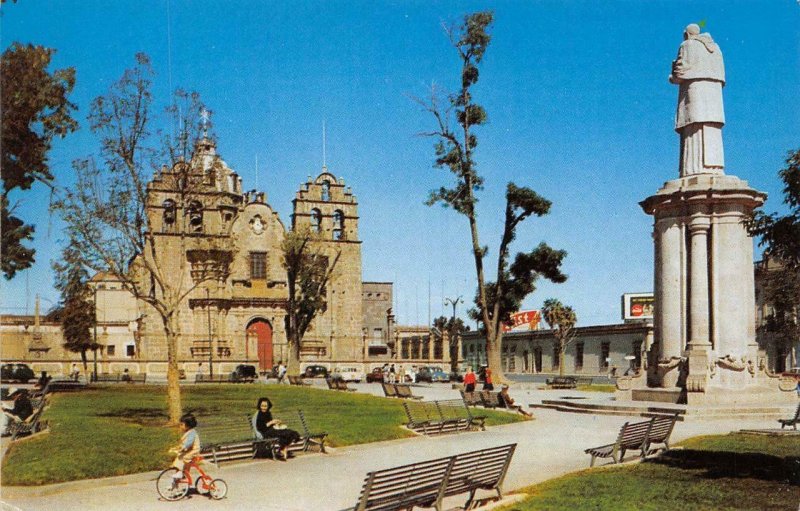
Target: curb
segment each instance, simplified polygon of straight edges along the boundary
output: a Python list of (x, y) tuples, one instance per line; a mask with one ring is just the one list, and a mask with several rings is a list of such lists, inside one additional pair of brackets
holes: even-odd
[(95, 479), (86, 479), (46, 485), (34, 486), (10, 486), (4, 485), (0, 491), (0, 498), (5, 499), (22, 499), (48, 496), (64, 492), (102, 487), (116, 486), (139, 483), (149, 481), (155, 481), (160, 471), (147, 472), (117, 476)]

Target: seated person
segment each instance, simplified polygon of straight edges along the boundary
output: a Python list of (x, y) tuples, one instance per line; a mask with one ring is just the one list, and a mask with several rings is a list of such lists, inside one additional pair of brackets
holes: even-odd
[(533, 417), (533, 415), (525, 410), (523, 408), (521, 405), (515, 405), (515, 402), (508, 393), (509, 386), (507, 384), (503, 384), (500, 391), (499, 395), (499, 399), (501, 403), (501, 406), (505, 406), (506, 408), (515, 410), (527, 417)]
[(253, 417), (253, 427), (257, 438), (263, 439), (276, 438), (280, 449), (279, 458), (285, 461), (288, 457), (288, 449), (289, 445), (300, 440), (300, 436), (296, 431), (289, 429), (278, 419), (274, 419), (270, 412), (272, 405), (271, 401), (267, 397), (263, 397), (258, 400), (258, 410)]
[(9, 399), (12, 399), (14, 404), (13, 408), (9, 408), (3, 407), (3, 421), (2, 428), (3, 434), (6, 434), (6, 428), (8, 423), (13, 421), (18, 422), (24, 422), (33, 415), (33, 409), (32, 404), (28, 396), (27, 390), (23, 389), (11, 388), (9, 391)]

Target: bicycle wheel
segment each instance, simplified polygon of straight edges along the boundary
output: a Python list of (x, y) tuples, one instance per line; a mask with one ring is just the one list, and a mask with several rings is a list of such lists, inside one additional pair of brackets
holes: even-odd
[(164, 470), (160, 473), (156, 482), (158, 494), (167, 501), (173, 501), (181, 499), (188, 493), (189, 487), (189, 482), (181, 474), (181, 478), (176, 480), (173, 475), (181, 472), (175, 467)]
[(213, 499), (218, 500), (222, 499), (226, 496), (228, 489), (227, 485), (225, 481), (221, 479), (214, 479), (208, 487), (210, 495)]
[(195, 488), (198, 494), (204, 495), (208, 493), (211, 487), (211, 481), (206, 482), (202, 475), (198, 475), (195, 482)]

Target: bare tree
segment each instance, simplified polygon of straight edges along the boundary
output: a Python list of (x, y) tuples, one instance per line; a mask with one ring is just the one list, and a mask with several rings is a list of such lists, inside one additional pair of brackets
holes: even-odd
[(518, 310), (524, 298), (535, 290), (535, 283), (541, 275), (554, 282), (565, 282), (566, 276), (560, 272), (561, 263), (566, 254), (564, 250), (554, 250), (543, 242), (529, 252), (519, 252), (509, 267), (510, 247), (516, 236), (517, 226), (532, 215), (542, 216), (548, 213), (551, 203), (531, 189), (507, 183), (505, 221), (497, 257), (495, 282), (488, 281), (483, 263), (489, 249), (480, 242), (476, 207), (478, 200), (476, 193), (482, 189), (484, 180), (478, 173), (474, 155), (478, 141), (473, 129), (486, 123), (487, 115), (483, 107), (474, 102), (471, 89), (478, 82), (478, 69), (491, 39), (488, 29), (494, 20), (492, 12), (478, 12), (464, 17), (463, 24), (446, 29), (451, 42), (458, 53), (461, 65), (460, 90), (444, 97), (434, 88), (429, 102), (417, 100), (436, 121), (436, 130), (423, 134), (435, 138), (435, 166), (449, 170), (457, 180), (452, 188), (443, 187), (430, 193), (428, 205), (440, 203), (467, 217), (477, 278), (476, 309), (472, 312), (473, 318), (481, 322), (486, 335), (487, 361), (498, 383), (504, 380), (501, 364), (502, 325), (510, 320), (510, 314)]
[(559, 375), (564, 376), (564, 358), (566, 350), (569, 344), (573, 342), (577, 335), (574, 329), (577, 321), (577, 317), (572, 307), (563, 305), (558, 299), (549, 299), (544, 302), (542, 314), (546, 322), (553, 330), (553, 334), (555, 338), (555, 345), (558, 349), (559, 353)]
[(316, 315), (324, 313), (327, 309), (327, 286), (332, 277), (341, 253), (337, 250), (333, 255), (333, 259), (315, 242), (320, 237), (308, 228), (300, 228), (287, 233), (282, 243), (283, 265), (287, 272), (288, 292), (286, 323), (287, 340), (289, 345), (289, 358), (287, 362), (287, 373), (292, 374), (299, 374), (300, 364), (300, 350), (304, 336)]
[[(111, 86), (108, 94), (94, 99), (89, 117), (91, 128), (101, 143), (97, 159), (92, 157), (73, 162), (76, 179), (75, 185), (61, 191), (54, 207), (66, 221), (70, 235), (81, 248), (81, 262), (96, 271), (106, 271), (116, 276), (139, 302), (146, 304), (146, 314), (154, 313), (160, 320), (167, 347), (167, 397), (170, 421), (176, 424), (182, 413), (178, 360), (178, 344), (181, 337), (180, 310), (190, 294), (203, 283), (227, 278), (233, 239), (228, 231), (209, 236), (197, 235), (197, 221), (204, 204), (215, 190), (196, 150), (206, 139), (208, 124), (201, 126), (198, 120), (204, 109), (198, 95), (178, 91), (166, 117), (172, 125), (170, 130), (155, 130), (151, 90), (153, 74), (147, 55), (137, 54), (137, 64)], [(170, 236), (164, 236), (165, 222), (172, 220)], [(167, 195), (170, 202), (162, 202)]]

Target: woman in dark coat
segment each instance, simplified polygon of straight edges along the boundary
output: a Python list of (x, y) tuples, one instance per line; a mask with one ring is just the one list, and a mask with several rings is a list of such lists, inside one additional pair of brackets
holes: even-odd
[(277, 438), (280, 450), (279, 458), (286, 461), (288, 454), (288, 446), (291, 444), (300, 440), (300, 436), (296, 431), (289, 429), (279, 420), (273, 418), (270, 412), (272, 405), (271, 401), (267, 397), (263, 397), (258, 400), (258, 410), (254, 417), (253, 423), (255, 429), (260, 436), (265, 439), (270, 438)]

